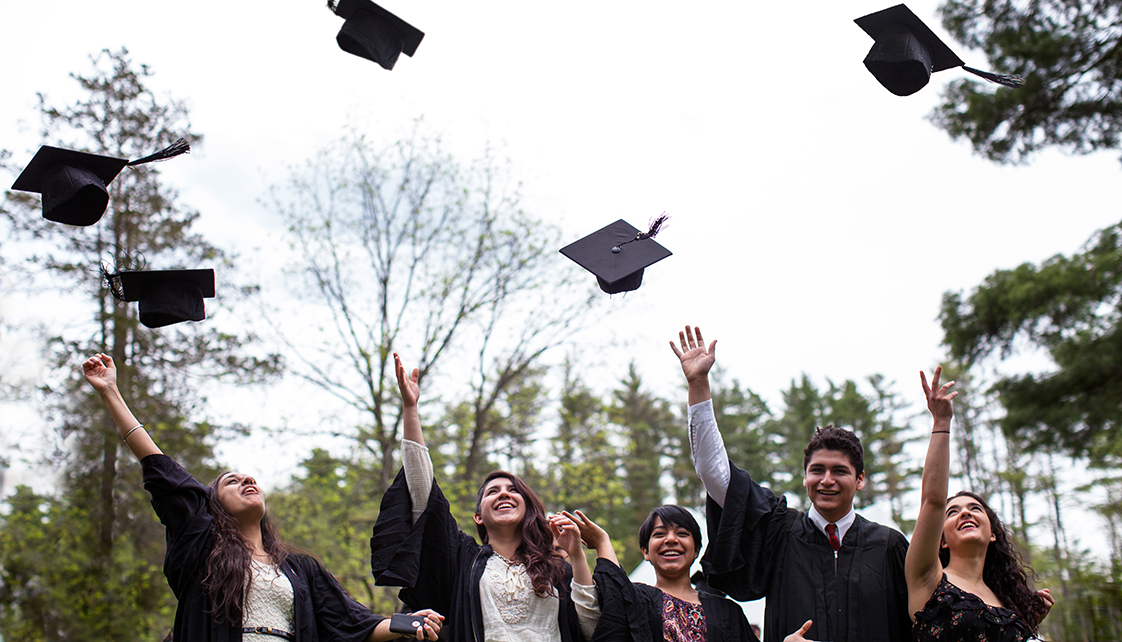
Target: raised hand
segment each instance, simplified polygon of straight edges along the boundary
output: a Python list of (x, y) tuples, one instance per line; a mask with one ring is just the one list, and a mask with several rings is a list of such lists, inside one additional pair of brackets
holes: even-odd
[(117, 369), (111, 357), (102, 353), (98, 354), (88, 359), (82, 364), (84, 376), (94, 389), (99, 392), (111, 389), (116, 386), (117, 374)]
[(403, 406), (415, 406), (418, 404), (420, 391), (419, 386), (419, 370), (414, 368), (411, 374), (407, 376), (405, 369), (398, 354), (394, 353), (395, 370), (402, 398)]
[(584, 553), (581, 548), (581, 532), (578, 526), (568, 513), (563, 512), (550, 515), (548, 520), (557, 543), (567, 552), (571, 560)]
[(597, 557), (606, 559), (621, 567), (609, 537), (605, 530), (579, 510), (575, 510), (573, 514), (565, 510), (562, 514), (572, 520), (579, 530), (581, 539), (587, 548), (596, 552)]
[(953, 415), (953, 406), (952, 401), (958, 394), (957, 390), (951, 393), (950, 389), (955, 385), (954, 381), (948, 382), (940, 388), (939, 383), (941, 372), (941, 366), (935, 369), (930, 387), (928, 384), (924, 372), (920, 371), (921, 382), (927, 401), (927, 405), (932, 415), (937, 422), (941, 420), (949, 421)]
[(691, 328), (688, 324), (683, 331), (679, 333), (680, 350), (672, 340), (670, 346), (675, 354), (679, 358), (683, 372), (688, 382), (693, 382), (707, 376), (715, 361), (715, 348), (716, 340), (712, 341), (706, 350), (700, 327)]

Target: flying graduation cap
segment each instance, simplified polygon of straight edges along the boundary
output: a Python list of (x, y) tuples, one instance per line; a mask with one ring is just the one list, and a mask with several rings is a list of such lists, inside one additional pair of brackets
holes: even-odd
[(641, 286), (644, 269), (669, 256), (671, 252), (653, 240), (669, 216), (662, 214), (652, 222), (647, 232), (642, 232), (621, 219), (561, 249), (561, 253), (596, 276), (600, 288), (605, 292), (611, 294), (636, 290)]
[(958, 67), (992, 82), (1014, 88), (1022, 86), (1024, 82), (1022, 77), (982, 71), (969, 67), (903, 3), (856, 19), (855, 23), (876, 41), (863, 62), (872, 75), (888, 90), (898, 96), (907, 96), (916, 93), (928, 83), (932, 73)]
[(154, 154), (132, 161), (124, 159), (47, 146), (42, 146), (13, 184), (11, 189), (42, 194), (44, 219), (76, 226), (89, 226), (99, 222), (108, 204), (107, 186), (127, 166), (133, 166), (173, 157), (189, 152), (190, 148), (186, 140), (180, 139), (168, 147)]
[(203, 321), (206, 317), (203, 299), (215, 297), (215, 273), (213, 269), (200, 269), (149, 271), (123, 270), (110, 274), (103, 266), (102, 273), (116, 299), (125, 302), (139, 301), (139, 321), (148, 328), (158, 328), (186, 321)]
[(377, 63), (387, 70), (392, 70), (401, 52), (412, 57), (425, 34), (370, 0), (329, 0), (328, 6), (345, 21), (336, 39), (340, 48), (347, 52)]

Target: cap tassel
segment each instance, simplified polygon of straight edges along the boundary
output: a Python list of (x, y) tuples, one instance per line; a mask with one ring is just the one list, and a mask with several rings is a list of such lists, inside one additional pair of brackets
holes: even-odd
[(125, 302), (124, 294), (119, 271), (110, 272), (110, 267), (103, 261), (100, 266), (100, 273), (103, 280), (109, 289), (114, 299), (120, 302)]
[(652, 238), (656, 236), (670, 217), (664, 212), (653, 220), (650, 224), (648, 231), (645, 233), (640, 233), (637, 237), (637, 239), (643, 239)]
[(983, 71), (963, 65), (963, 69), (984, 79), (991, 82), (1012, 88), (1018, 88), (1023, 86), (1025, 81), (1023, 76), (1015, 75), (999, 74)]
[(326, 6), (334, 13), (337, 13), (337, 8), (338, 0), (327, 0)]
[(148, 156), (129, 162), (127, 166), (134, 166), (151, 162), (167, 159), (190, 152), (190, 145), (183, 137), (176, 141), (166, 148)]

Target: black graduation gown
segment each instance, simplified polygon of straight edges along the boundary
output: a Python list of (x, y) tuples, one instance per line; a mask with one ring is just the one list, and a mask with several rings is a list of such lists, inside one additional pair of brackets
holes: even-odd
[(738, 600), (767, 599), (763, 642), (780, 642), (809, 619), (815, 621), (805, 638), (833, 642), (904, 642), (911, 639), (904, 565), (908, 542), (900, 532), (856, 516), (836, 557), (826, 537), (805, 513), (788, 508), (785, 499), (779, 498), (730, 462), (731, 479), (723, 510), (710, 496), (707, 502), (707, 524), (710, 544), (701, 562), (710, 585)]
[[(196, 480), (181, 466), (165, 454), (146, 456), (141, 462), (145, 489), (151, 494), (153, 507), (166, 529), (167, 546), (163, 571), (178, 602), (172, 631), (174, 639), (195, 642), (240, 642), (242, 638), (241, 625), (216, 624), (207, 612), (207, 596), (201, 583), (206, 571), (206, 561), (213, 546), (215, 526), (206, 506), (210, 489)], [(350, 597), (334, 577), (313, 557), (292, 553), (280, 567), (292, 585), (294, 596), (294, 634), (298, 642), (364, 642), (384, 617), (374, 613)]]
[[(594, 576), (601, 607), (601, 616), (591, 642), (664, 642), (662, 611), (663, 592), (656, 587), (632, 582), (619, 566), (601, 557), (597, 562)], [(740, 605), (731, 600), (703, 591), (698, 591), (705, 618), (707, 642), (760, 642), (752, 631)]]
[[(414, 609), (429, 608), (445, 615), (441, 637), (451, 642), (484, 642), (482, 611), (479, 595), (479, 583), (493, 549), (488, 545), (480, 545), (470, 536), (460, 530), (438, 485), (434, 480), (425, 512), (412, 524), (412, 502), (402, 469), (384, 495), (371, 538), (371, 569), (377, 585), (403, 587), (399, 594), (400, 599)], [(560, 600), (558, 613), (561, 642), (580, 642), (582, 638), (575, 606), (570, 596), (571, 569), (566, 563), (566, 574), (561, 586), (556, 587)]]

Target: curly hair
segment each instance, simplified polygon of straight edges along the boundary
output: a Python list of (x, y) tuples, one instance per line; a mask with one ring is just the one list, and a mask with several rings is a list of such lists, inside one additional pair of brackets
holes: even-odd
[[(239, 533), (237, 520), (227, 510), (218, 499), (218, 483), (230, 470), (218, 475), (210, 484), (207, 508), (212, 517), (215, 528), (213, 545), (206, 561), (206, 573), (202, 582), (208, 601), (208, 611), (216, 624), (228, 623), (234, 625), (241, 621), (244, 610), (245, 597), (252, 558), (252, 545)], [(263, 548), (279, 568), (293, 551), (281, 540), (276, 528), (266, 513), (260, 524)]]
[(816, 428), (815, 433), (804, 450), (803, 468), (805, 472), (813, 454), (819, 450), (826, 450), (837, 451), (845, 454), (855, 469), (856, 474), (860, 475), (864, 470), (864, 453), (860, 440), (854, 432), (828, 424), (826, 427)]
[[(563, 557), (555, 548), (553, 535), (549, 525), (543, 503), (531, 489), (516, 475), (503, 471), (494, 471), (488, 475), (479, 487), (475, 512), (479, 515), (484, 490), (491, 481), (497, 478), (506, 478), (511, 482), (515, 490), (524, 500), (525, 510), (521, 526), (522, 543), (517, 549), (515, 561), (525, 564), (527, 573), (530, 577), (535, 594), (541, 597), (547, 597), (553, 594), (554, 587), (562, 584), (565, 574)], [(483, 543), (488, 544), (488, 533), (485, 525), (477, 522), (477, 530)]]
[[(1030, 638), (1037, 634), (1040, 617), (1048, 611), (1044, 601), (1030, 586), (1029, 575), (1032, 571), (1024, 562), (1019, 548), (1011, 538), (1006, 527), (984, 499), (978, 495), (967, 491), (959, 491), (947, 501), (963, 496), (973, 498), (983, 507), (989, 520), (994, 538), (988, 545), (983, 568), (983, 581), (1006, 606), (1016, 612), (1019, 622)], [(950, 551), (944, 546), (939, 553), (939, 558), (944, 569), (949, 563)]]

